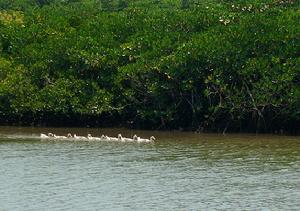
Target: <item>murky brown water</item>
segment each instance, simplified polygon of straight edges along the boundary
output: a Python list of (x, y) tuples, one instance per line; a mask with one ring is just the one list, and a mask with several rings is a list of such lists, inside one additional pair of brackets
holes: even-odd
[[(171, 132), (136, 131), (118, 129), (36, 128), (0, 127), (0, 210), (133, 210), (286, 210), (300, 210), (300, 137), (241, 135), (216, 135), (210, 134), (200, 135), (191, 133)], [(40, 132), (46, 133), (53, 132), (59, 135), (65, 135), (69, 132), (84, 136), (91, 132), (95, 137), (104, 134), (115, 136), (119, 133), (130, 138), (134, 134), (148, 138), (153, 134), (158, 140), (153, 144), (123, 143), (119, 142), (55, 141), (41, 141), (38, 137)]]

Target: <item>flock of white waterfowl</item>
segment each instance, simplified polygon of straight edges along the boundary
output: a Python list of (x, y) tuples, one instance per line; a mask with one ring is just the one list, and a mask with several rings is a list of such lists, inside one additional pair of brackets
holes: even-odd
[(41, 133), (40, 136), (41, 139), (58, 140), (77, 140), (96, 141), (110, 141), (129, 142), (139, 142), (137, 143), (144, 142), (153, 142), (156, 140), (154, 136), (152, 136), (148, 139), (138, 137), (137, 135), (134, 135), (133, 138), (128, 138), (124, 137), (120, 134), (119, 133), (117, 137), (111, 137), (104, 135), (103, 135), (100, 137), (95, 137), (90, 134), (87, 135), (87, 137), (83, 136), (77, 136), (76, 134), (72, 135), (71, 133), (68, 133), (67, 136), (59, 136), (55, 134), (51, 133), (45, 134)]

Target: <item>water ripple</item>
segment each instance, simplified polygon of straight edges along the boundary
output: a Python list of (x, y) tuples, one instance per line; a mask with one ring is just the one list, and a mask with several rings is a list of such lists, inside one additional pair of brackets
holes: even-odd
[(192, 135), (187, 138), (166, 136), (162, 135), (158, 142), (153, 145), (113, 143), (67, 142), (42, 142), (35, 139), (23, 141), (19, 139), (2, 138), (0, 142), (0, 210), (120, 210), (271, 210), (299, 210), (300, 204), (300, 143), (297, 139), (281, 137), (277, 139), (253, 137), (255, 138), (232, 136), (223, 137), (217, 136), (207, 136), (201, 137)]

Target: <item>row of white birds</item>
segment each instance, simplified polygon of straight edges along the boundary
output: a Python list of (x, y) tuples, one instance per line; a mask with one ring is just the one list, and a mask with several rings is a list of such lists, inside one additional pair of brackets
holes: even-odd
[(138, 137), (137, 135), (134, 135), (133, 138), (128, 138), (124, 137), (120, 134), (119, 133), (117, 137), (111, 137), (104, 135), (103, 135), (100, 137), (95, 137), (90, 134), (87, 135), (87, 137), (83, 136), (77, 136), (76, 134), (72, 135), (71, 133), (68, 133), (67, 136), (59, 136), (55, 134), (51, 133), (45, 134), (41, 133), (40, 136), (40, 138), (45, 139), (56, 139), (61, 140), (65, 139), (76, 140), (80, 140), (99, 141), (111, 141), (130, 142), (153, 142), (156, 140), (154, 136), (152, 136), (148, 139)]

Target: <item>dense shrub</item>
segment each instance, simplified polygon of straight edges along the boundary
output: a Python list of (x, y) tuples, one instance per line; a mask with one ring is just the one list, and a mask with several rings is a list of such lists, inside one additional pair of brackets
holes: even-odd
[(179, 128), (218, 131), (248, 131), (269, 132), (283, 130), (298, 131), (300, 118), (300, 6), (298, 0), (222, 0), (189, 1), (149, 0), (138, 1), (130, 0), (111, 1), (97, 0), (82, 1), (38, 0), (25, 0), (7, 1), (0, 1), (0, 117), (3, 124), (8, 118), (10, 122), (23, 121), (37, 123), (56, 124), (52, 117), (62, 116), (61, 121), (71, 124), (67, 119), (76, 119), (76, 124), (98, 124), (105, 125), (105, 121), (113, 120), (122, 125), (143, 128), (175, 129)]

